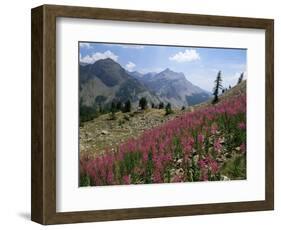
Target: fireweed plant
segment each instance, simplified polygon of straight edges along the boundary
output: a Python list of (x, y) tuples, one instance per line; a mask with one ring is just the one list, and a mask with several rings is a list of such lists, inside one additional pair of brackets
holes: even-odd
[(203, 107), (192, 112), (188, 112), (155, 128), (146, 131), (139, 137), (135, 139), (130, 139), (123, 143), (113, 150), (106, 150), (105, 154), (93, 158), (89, 155), (80, 159), (80, 186), (95, 186), (108, 185), (161, 183), (226, 180), (233, 179), (246, 179), (246, 95), (242, 94), (222, 101), (216, 104)]

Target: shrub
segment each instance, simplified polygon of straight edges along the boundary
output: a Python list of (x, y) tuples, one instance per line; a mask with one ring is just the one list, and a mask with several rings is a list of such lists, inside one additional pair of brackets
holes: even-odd
[(122, 112), (126, 113), (131, 111), (131, 104), (130, 100), (127, 100), (125, 103), (125, 105)]
[(171, 109), (171, 105), (172, 104), (168, 103), (165, 108), (166, 113), (164, 114), (167, 115), (174, 113), (173, 112), (172, 107)]
[(144, 97), (142, 97), (139, 102), (139, 105), (141, 108), (143, 110), (147, 108), (147, 99)]
[(158, 107), (159, 109), (163, 109), (164, 107), (164, 103), (162, 102), (160, 102)]

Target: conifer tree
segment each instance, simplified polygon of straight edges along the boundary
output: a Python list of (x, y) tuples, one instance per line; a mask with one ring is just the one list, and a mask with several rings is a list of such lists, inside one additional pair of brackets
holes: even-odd
[(139, 106), (140, 106), (142, 110), (146, 109), (147, 105), (147, 101), (145, 97), (142, 97), (139, 102)]
[(131, 104), (130, 100), (127, 100), (125, 104), (124, 111), (125, 112), (130, 112), (131, 110)]
[(241, 83), (243, 80), (244, 76), (244, 72), (242, 72), (238, 80), (238, 81), (237, 85)]
[(219, 90), (222, 89), (222, 82), (221, 71), (219, 71), (217, 75), (217, 77), (214, 83), (215, 83), (215, 88), (214, 86), (213, 93), (214, 97), (212, 103), (214, 104), (218, 102), (219, 100), (218, 95), (219, 97)]

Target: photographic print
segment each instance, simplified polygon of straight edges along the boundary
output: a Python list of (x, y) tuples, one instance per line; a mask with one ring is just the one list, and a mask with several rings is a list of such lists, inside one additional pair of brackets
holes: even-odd
[(79, 150), (79, 186), (96, 186), (115, 185), (193, 182), (242, 180), (246, 179), (246, 107), (247, 49), (155, 45), (104, 43), (79, 41)]
[(42, 5), (31, 10), (31, 54), (32, 60), (31, 83), (31, 132), (32, 136), (31, 161), (31, 220), (43, 225), (120, 220), (274, 210), (274, 20), (270, 19), (213, 15), (203, 15), (118, 9), (51, 5)]

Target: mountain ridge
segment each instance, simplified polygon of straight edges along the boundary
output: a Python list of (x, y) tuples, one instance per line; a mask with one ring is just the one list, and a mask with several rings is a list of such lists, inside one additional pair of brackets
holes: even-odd
[(99, 60), (92, 64), (84, 65), (79, 65), (79, 80), (80, 100), (82, 105), (90, 107), (100, 105), (108, 105), (113, 101), (119, 101), (124, 103), (126, 100), (130, 100), (136, 108), (138, 106), (138, 102), (141, 97), (146, 97), (148, 102), (148, 103), (156, 105), (162, 102), (167, 103), (171, 103), (172, 107), (179, 107), (193, 105), (194, 102), (199, 103), (208, 99), (209, 95), (206, 91), (188, 81), (183, 73), (175, 72), (168, 68), (158, 73), (150, 73), (142, 74), (136, 71), (130, 72), (126, 70), (118, 63), (109, 58)]
[(204, 101), (208, 99), (210, 95), (210, 93), (188, 81), (186, 77), (183, 73), (174, 71), (168, 68), (158, 73), (154, 74), (147, 73), (141, 76), (140, 77), (140, 73), (136, 73), (136, 70), (132, 75), (140, 81), (148, 88), (158, 96), (164, 101), (169, 102), (177, 107), (193, 105)]
[(160, 102), (159, 98), (148, 90), (143, 84), (136, 79), (129, 75), (125, 69), (118, 63), (109, 58), (105, 59), (101, 59), (93, 64), (91, 64), (84, 66), (80, 65), (79, 68), (80, 100), (82, 105), (90, 107), (93, 106), (97, 106), (96, 99), (98, 97), (105, 97), (99, 104), (108, 105), (113, 101), (120, 101), (124, 103), (125, 101), (130, 100), (137, 107), (138, 100), (142, 97), (146, 97), (150, 101), (155, 104)]

